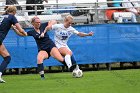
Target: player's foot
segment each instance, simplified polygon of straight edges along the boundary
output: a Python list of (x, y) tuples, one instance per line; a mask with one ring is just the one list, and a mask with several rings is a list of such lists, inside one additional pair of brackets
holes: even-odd
[(42, 74), (40, 75), (42, 80), (46, 79), (45, 78), (44, 74)]
[(41, 77), (41, 80), (44, 80), (45, 78), (46, 77)]
[(69, 71), (73, 71), (76, 67), (78, 65), (74, 64), (69, 68)]
[(0, 83), (5, 83), (5, 82), (0, 76)]

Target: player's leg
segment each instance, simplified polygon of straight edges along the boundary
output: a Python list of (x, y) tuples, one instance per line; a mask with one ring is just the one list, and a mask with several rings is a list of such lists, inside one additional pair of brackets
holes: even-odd
[(1, 64), (0, 67), (0, 83), (5, 83), (5, 81), (1, 78), (2, 74), (2, 73), (6, 68), (7, 66), (10, 62), (11, 58), (9, 53), (3, 44), (0, 44), (0, 54), (3, 58), (4, 59)]
[(76, 64), (76, 69), (79, 69), (79, 67), (73, 54), (72, 54), (71, 58), (72, 64)]
[(71, 58), (72, 53), (71, 50), (66, 47), (62, 47), (58, 49), (61, 55), (63, 55), (65, 59), (65, 61), (69, 69), (72, 65)]
[(64, 62), (64, 59), (56, 47), (53, 47), (50, 52), (50, 55), (56, 59), (61, 62)]
[(61, 47), (60, 46), (59, 51), (64, 57), (65, 55), (65, 61), (70, 71), (73, 71), (76, 67), (76, 61), (72, 59), (73, 57), (71, 59), (72, 53), (73, 52), (69, 49), (68, 45), (67, 47)]
[(46, 78), (44, 76), (44, 69), (43, 60), (47, 58), (48, 58), (48, 53), (45, 51), (39, 51), (38, 55), (37, 56), (37, 63), (38, 71), (42, 79)]

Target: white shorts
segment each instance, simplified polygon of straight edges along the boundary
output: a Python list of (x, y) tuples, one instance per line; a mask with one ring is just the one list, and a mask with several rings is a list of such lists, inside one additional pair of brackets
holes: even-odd
[(69, 47), (66, 45), (55, 42), (55, 44), (58, 49), (64, 47), (65, 47), (71, 51)]

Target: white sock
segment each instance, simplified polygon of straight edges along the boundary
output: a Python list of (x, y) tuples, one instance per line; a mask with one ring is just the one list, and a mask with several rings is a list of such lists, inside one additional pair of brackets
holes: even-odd
[(2, 72), (0, 72), (0, 79), (2, 75)]
[(45, 73), (43, 72), (45, 71), (40, 71), (39, 73), (40, 75)]
[(77, 64), (76, 67), (74, 70), (78, 70), (79, 68), (79, 66)]
[(76, 69), (78, 70), (79, 69), (79, 65), (76, 65)]
[(69, 69), (72, 65), (71, 58), (71, 56), (70, 55), (66, 55), (65, 57), (65, 61)]

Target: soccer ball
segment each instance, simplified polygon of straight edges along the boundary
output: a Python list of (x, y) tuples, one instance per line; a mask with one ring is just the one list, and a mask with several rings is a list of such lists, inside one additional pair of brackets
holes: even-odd
[(78, 78), (82, 77), (83, 75), (83, 74), (82, 70), (78, 69), (77, 70), (73, 70), (72, 75), (73, 77)]

